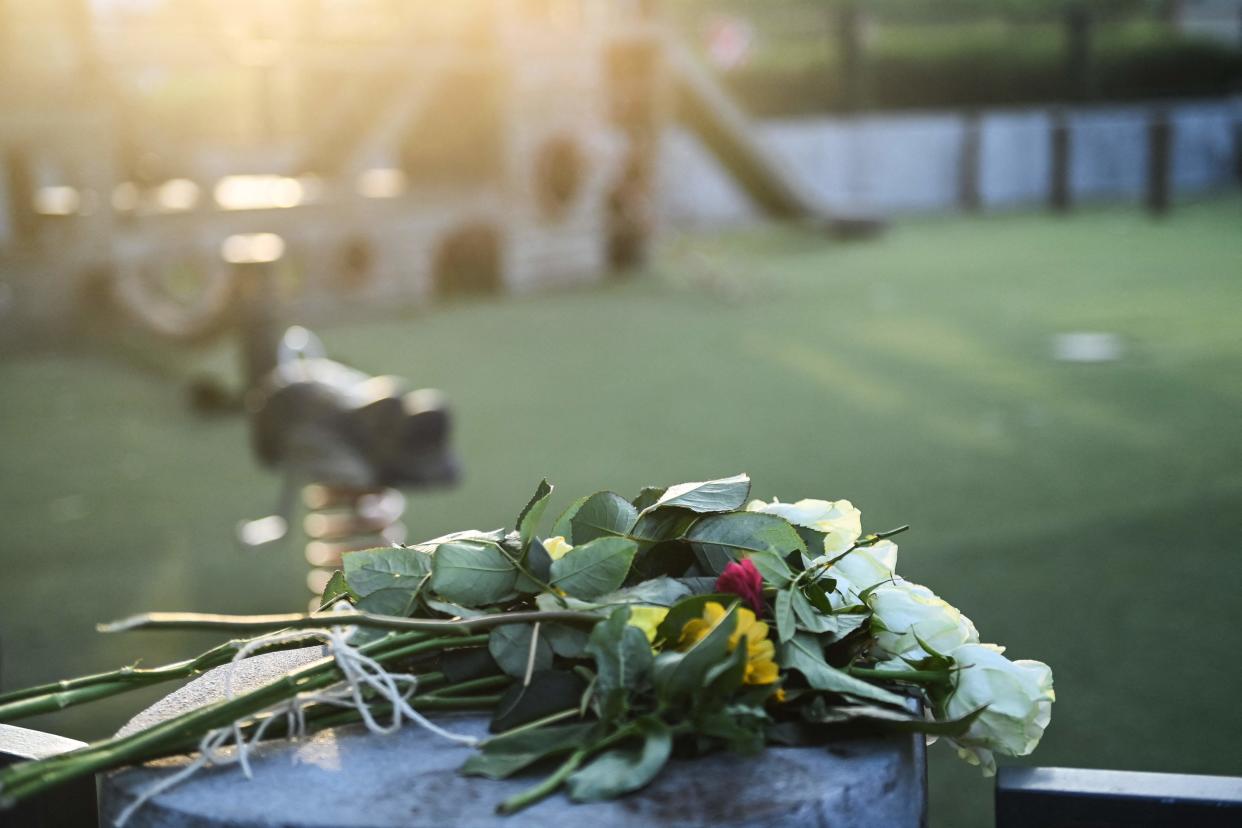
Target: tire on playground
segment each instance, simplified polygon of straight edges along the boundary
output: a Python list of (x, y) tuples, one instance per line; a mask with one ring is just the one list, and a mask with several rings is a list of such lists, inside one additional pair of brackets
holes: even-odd
[(197, 249), (179, 247), (153, 251), (147, 255), (127, 258), (116, 265), (112, 281), (111, 299), (126, 319), (160, 338), (187, 344), (199, 344), (216, 338), (232, 325), (236, 293), (233, 269), (216, 254)]

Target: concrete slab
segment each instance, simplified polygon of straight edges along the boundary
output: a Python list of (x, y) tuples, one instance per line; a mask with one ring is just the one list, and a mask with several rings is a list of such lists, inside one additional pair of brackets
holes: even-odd
[[(559, 794), (515, 816), (497, 817), (492, 811), (503, 799), (536, 783), (536, 775), (498, 782), (458, 775), (457, 771), (472, 749), (444, 741), (409, 724), (391, 736), (375, 736), (356, 726), (325, 731), (298, 743), (272, 743), (260, 746), (253, 757), (254, 779), (248, 781), (236, 766), (207, 769), (144, 805), (129, 821), (128, 828), (327, 828), (416, 828), (420, 826), (472, 826), (536, 828), (565, 825), (611, 828), (660, 825), (695, 826), (812, 826), (917, 828), (926, 822), (925, 752), (921, 736), (846, 739), (825, 748), (775, 748), (752, 760), (721, 754), (693, 760), (676, 760), (648, 789), (613, 802), (575, 805)], [(112, 773), (101, 780), (101, 824), (107, 826), (139, 792), (189, 761), (175, 758)], [(126, 732), (201, 705), (222, 691), (222, 676), (217, 669), (161, 701), (126, 726)], [(318, 649), (258, 657), (264, 661), (238, 676), (237, 687), (252, 686), (321, 655)], [(480, 736), (486, 733), (485, 717), (461, 714), (436, 719), (451, 729)]]

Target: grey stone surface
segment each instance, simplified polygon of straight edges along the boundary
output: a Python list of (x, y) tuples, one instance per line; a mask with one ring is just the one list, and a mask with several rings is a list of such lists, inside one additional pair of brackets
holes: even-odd
[[(722, 753), (689, 761), (675, 760), (648, 789), (613, 802), (575, 805), (559, 794), (517, 815), (497, 818), (492, 811), (498, 802), (536, 783), (538, 775), (497, 782), (456, 773), (472, 749), (448, 742), (409, 724), (395, 735), (375, 736), (356, 726), (324, 731), (300, 742), (262, 744), (253, 755), (254, 778), (248, 781), (236, 765), (207, 769), (142, 806), (127, 824), (131, 828), (328, 828), (417, 828), (421, 826), (483, 826), (533, 828), (567, 825), (601, 828), (659, 825), (696, 826), (882, 826), (913, 828), (924, 824), (926, 807), (925, 754), (921, 737), (847, 738), (824, 748), (776, 748), (750, 760)], [(118, 813), (145, 788), (189, 761), (178, 757), (110, 774), (101, 780), (101, 825), (110, 826)], [(218, 670), (162, 700), (127, 726), (129, 731), (209, 701), (222, 686)], [(266, 657), (261, 669), (247, 671), (249, 686), (319, 655), (313, 651)], [(453, 730), (483, 736), (487, 720), (474, 714), (438, 717), (438, 722)]]
[[(93, 779), (86, 777), (73, 780), (60, 787), (25, 800), (7, 810), (0, 811), (0, 826), (47, 826), (51, 828), (96, 828), (97, 824), (95, 784)], [(27, 760), (47, 758), (84, 747), (85, 743), (52, 734), (0, 723), (0, 769)]]
[(0, 766), (6, 759), (17, 760), (40, 759), (77, 749), (86, 745), (86, 743), (43, 732), (0, 723)]
[[(117, 735), (124, 736), (149, 727), (173, 716), (188, 712), (224, 697), (225, 689), (226, 668), (216, 668), (178, 689), (138, 714), (119, 730)], [(232, 675), (232, 688), (235, 694), (249, 691), (270, 682), (275, 677), (326, 657), (326, 650), (320, 646), (258, 655), (243, 660), (236, 665)]]

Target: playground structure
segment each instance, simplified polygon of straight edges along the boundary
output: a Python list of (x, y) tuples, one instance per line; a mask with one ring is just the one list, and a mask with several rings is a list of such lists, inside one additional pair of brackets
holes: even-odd
[[(155, 4), (156, 11), (101, 21), (85, 0), (43, 4), (6, 0), (0, 73), (0, 307), (10, 336), (71, 332), (82, 311), (110, 304), (130, 322), (170, 340), (203, 341), (232, 326), (242, 266), (263, 261), (289, 318), (312, 322), (391, 309), (463, 292), (520, 292), (595, 280), (642, 261), (658, 222), (657, 162), (662, 131), (680, 115), (763, 209), (782, 218), (814, 215), (794, 181), (764, 154), (741, 113), (661, 26), (650, 2), (600, 0), (473, 0), (444, 4), (375, 0), (342, 8), (323, 0)], [(160, 119), (135, 91), (153, 71), (236, 81), (216, 111), (195, 101)], [(64, 58), (50, 66), (39, 40)]]

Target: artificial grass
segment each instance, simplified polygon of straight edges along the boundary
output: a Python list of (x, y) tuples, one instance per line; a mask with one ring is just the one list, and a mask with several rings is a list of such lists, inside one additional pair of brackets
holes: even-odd
[[(1242, 339), (1236, 317), (1242, 302), (1242, 200), (1184, 206), (1162, 223), (1123, 209), (1085, 211), (1065, 219), (1034, 215), (902, 222), (880, 241), (843, 247), (786, 227), (671, 239), (649, 274), (597, 288), (447, 306), (396, 320), (324, 330), (330, 353), (372, 371), (396, 373), (445, 390), (453, 402), (467, 478), (453, 491), (412, 497), (408, 517), (413, 537), (510, 524), (540, 476), (558, 484), (552, 514), (577, 494), (749, 472), (761, 497), (849, 497), (873, 530), (909, 522), (899, 569), (966, 610), (986, 638), (1053, 666), (1059, 700), (1037, 763), (1242, 775), (1235, 739), (1242, 721), (1236, 699), (1242, 636), (1234, 606), (1242, 574), (1237, 538), (1242, 525)], [(305, 566), (297, 546), (243, 551), (233, 541), (233, 524), (271, 509), (278, 483), (253, 465), (240, 418), (200, 419), (183, 406), (183, 385), (112, 356), (71, 348), (73, 353), (7, 356), (0, 363), (0, 558), (7, 582), (0, 617), (4, 689), (112, 667), (140, 656), (154, 664), (198, 649), (206, 640), (156, 635), (98, 636), (92, 624), (142, 610), (278, 611), (303, 607)], [(990, 825), (990, 784), (941, 749), (932, 749), (933, 821), (942, 826)], [(1127, 349), (1117, 363), (1082, 364), (1053, 361), (1051, 336), (1072, 330), (1117, 333)], [(138, 705), (132, 699), (35, 723), (80, 737), (103, 735)]]

